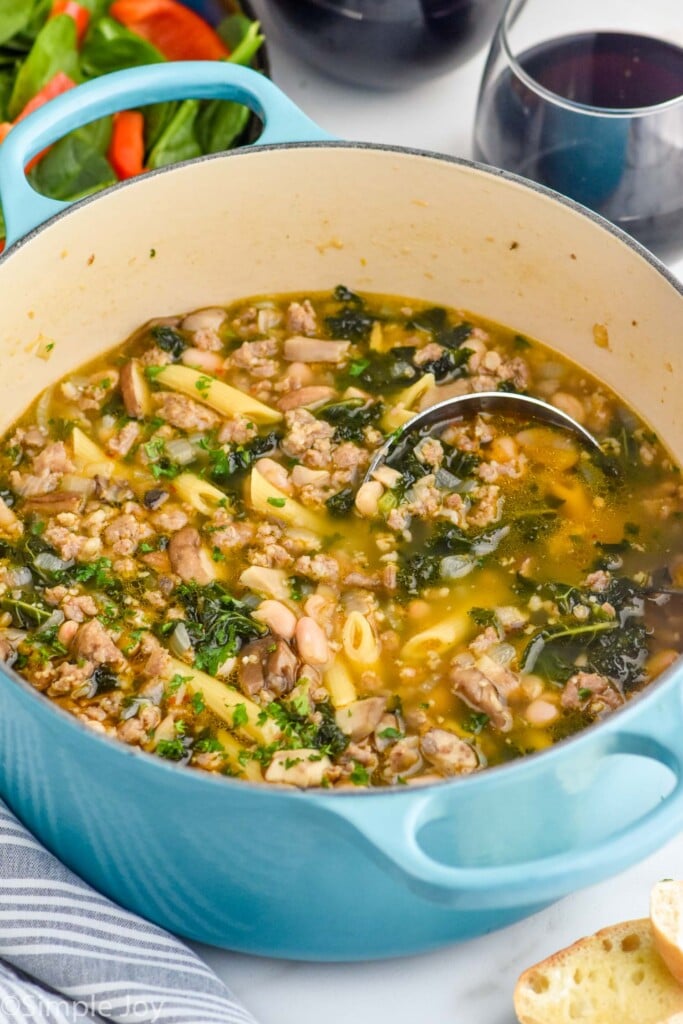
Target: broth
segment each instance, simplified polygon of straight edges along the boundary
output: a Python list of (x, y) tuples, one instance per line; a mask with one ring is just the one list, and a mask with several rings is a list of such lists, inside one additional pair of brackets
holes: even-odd
[[(159, 756), (206, 771), (295, 786), (358, 787), (411, 784), (474, 772), (550, 746), (627, 702), (676, 658), (682, 646), (682, 604), (655, 588), (683, 582), (683, 503), (679, 469), (647, 426), (606, 387), (544, 345), (469, 313), (390, 296), (359, 296), (340, 285), (333, 294), (266, 297), (153, 321), (126, 342), (45, 391), (5, 437), (0, 458), (0, 655), (31, 683), (91, 728)], [(411, 415), (453, 393), (511, 389), (545, 398), (584, 423), (601, 440), (601, 453), (590, 452), (563, 430), (492, 412), (454, 423), (437, 432), (400, 434)], [(373, 453), (395, 432), (398, 443), (373, 480), (361, 483)]]

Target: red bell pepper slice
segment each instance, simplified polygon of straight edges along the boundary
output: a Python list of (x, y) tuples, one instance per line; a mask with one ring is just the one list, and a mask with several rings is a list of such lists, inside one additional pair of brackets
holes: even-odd
[(124, 180), (141, 174), (144, 170), (144, 116), (138, 111), (122, 111), (114, 115), (112, 134), (107, 154), (108, 159), (119, 180)]
[(218, 34), (200, 16), (175, 0), (113, 0), (108, 13), (126, 27), (151, 43), (170, 61), (193, 60), (219, 60), (229, 56), (229, 51)]
[(70, 16), (76, 24), (77, 40), (80, 45), (86, 32), (90, 21), (90, 11), (74, 0), (54, 0), (51, 11), (50, 17), (55, 17), (64, 14)]
[(21, 112), (14, 121), (15, 124), (19, 122), (46, 103), (67, 91), (75, 87), (76, 83), (62, 71), (56, 73), (36, 95), (29, 101)]
[[(58, 72), (46, 84), (26, 105), (13, 123), (3, 122), (0, 126), (0, 143), (5, 139), (13, 126), (54, 98), (75, 87), (76, 83), (63, 72)], [(45, 149), (31, 159), (26, 168), (26, 172), (30, 171), (49, 150)]]

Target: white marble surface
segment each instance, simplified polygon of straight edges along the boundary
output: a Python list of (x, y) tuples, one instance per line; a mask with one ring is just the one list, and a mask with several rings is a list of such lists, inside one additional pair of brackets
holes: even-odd
[[(407, 960), (345, 965), (306, 964), (253, 958), (200, 947), (199, 951), (263, 1024), (443, 1024), (513, 1024), (512, 991), (520, 970), (559, 947), (612, 921), (647, 915), (648, 890), (658, 878), (683, 876), (683, 835), (650, 858), (612, 880), (569, 897), (540, 914), (507, 929), (464, 944)], [(331, 133), (350, 139), (406, 145), (468, 157), (478, 82), (486, 55), (482, 54), (457, 71), (407, 92), (381, 93), (357, 89), (330, 81), (284, 52), (272, 42), (273, 77), (306, 112)], [(683, 278), (683, 260), (675, 268)]]

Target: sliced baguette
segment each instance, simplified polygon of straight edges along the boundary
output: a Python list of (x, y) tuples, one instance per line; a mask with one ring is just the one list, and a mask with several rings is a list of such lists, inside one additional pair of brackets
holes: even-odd
[(670, 971), (679, 984), (683, 986), (683, 881), (661, 881), (653, 887), (650, 903), (650, 916), (656, 948)]
[(524, 972), (517, 983), (514, 996), (515, 1008), (520, 1024), (683, 1024), (683, 990), (669, 973), (655, 946), (652, 927), (648, 918), (613, 925), (575, 943)]

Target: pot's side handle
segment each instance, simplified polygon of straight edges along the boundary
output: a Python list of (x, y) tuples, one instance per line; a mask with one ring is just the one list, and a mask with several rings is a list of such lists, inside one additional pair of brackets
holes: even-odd
[(416, 893), (430, 901), (464, 910), (476, 910), (542, 905), (583, 886), (597, 882), (615, 873), (658, 848), (680, 829), (683, 822), (683, 761), (681, 753), (646, 735), (616, 732), (603, 749), (604, 755), (631, 754), (652, 759), (668, 767), (676, 777), (672, 791), (643, 816), (595, 844), (536, 859), (488, 866), (451, 866), (433, 858), (420, 844), (420, 830), (430, 822), (460, 814), (463, 825), (467, 829), (467, 808), (452, 786), (413, 791), (402, 803), (403, 813), (397, 816), (395, 801), (398, 795), (354, 797), (322, 802), (326, 809), (341, 818), (352, 841), (362, 840), (368, 854)]
[(190, 98), (232, 100), (249, 106), (264, 122), (264, 130), (255, 145), (330, 140), (330, 136), (311, 120), (268, 79), (259, 73), (228, 62), (196, 61), (166, 63), (120, 71), (101, 77), (67, 92), (40, 108), (12, 129), (0, 148), (0, 195), (6, 223), (8, 246), (71, 204), (42, 196), (33, 189), (25, 176), (24, 169), (32, 157), (74, 129), (121, 110), (164, 101)]

